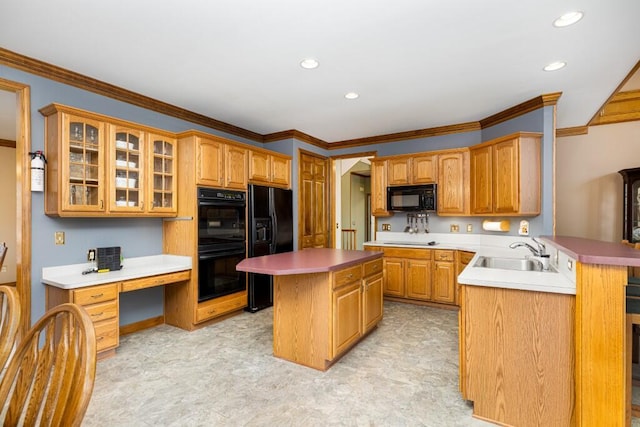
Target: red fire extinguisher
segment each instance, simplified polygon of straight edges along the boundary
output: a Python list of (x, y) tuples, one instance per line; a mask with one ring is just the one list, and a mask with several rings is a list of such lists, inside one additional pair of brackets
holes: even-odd
[(44, 191), (44, 187), (45, 175), (44, 177), (46, 159), (42, 151), (37, 151), (28, 153), (31, 155), (31, 191), (38, 192)]

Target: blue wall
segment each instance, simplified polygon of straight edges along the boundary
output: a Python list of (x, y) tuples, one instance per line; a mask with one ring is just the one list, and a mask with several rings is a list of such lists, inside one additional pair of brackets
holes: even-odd
[[(45, 288), (41, 281), (41, 272), (43, 267), (85, 262), (87, 249), (106, 246), (121, 246), (125, 257), (156, 255), (162, 253), (162, 220), (155, 218), (52, 218), (45, 215), (43, 193), (33, 192), (32, 197), (32, 322), (41, 317), (45, 310)], [(267, 144), (266, 148), (292, 156), (292, 187), (294, 195), (298, 195), (298, 150), (302, 149), (325, 156), (359, 153), (365, 151), (376, 151), (381, 156), (466, 147), (517, 131), (544, 132), (543, 145), (543, 214), (531, 220), (531, 235), (552, 234), (553, 223), (552, 200), (552, 155), (554, 124), (553, 107), (545, 107), (517, 118), (480, 131), (418, 139), (337, 150), (325, 150), (295, 139), (290, 139)], [(161, 114), (4, 66), (0, 66), (0, 77), (29, 85), (31, 89), (31, 150), (44, 150), (44, 118), (37, 110), (54, 102), (174, 132), (195, 129), (253, 145), (265, 147), (261, 144), (189, 122)], [(121, 294), (120, 324), (124, 325), (161, 315), (163, 310), (163, 288), (151, 288), (143, 290)], [(466, 224), (472, 224), (475, 232), (480, 231), (481, 218), (442, 218), (432, 215), (430, 220), (431, 232), (448, 232), (450, 223), (459, 223), (461, 232), (466, 231)], [(378, 222), (392, 223), (392, 228), (397, 231), (404, 228), (406, 217), (398, 215)], [(66, 244), (56, 246), (54, 242), (54, 231), (65, 231)], [(298, 199), (294, 197), (293, 211), (298, 212)], [(297, 241), (297, 215), (293, 215)]]

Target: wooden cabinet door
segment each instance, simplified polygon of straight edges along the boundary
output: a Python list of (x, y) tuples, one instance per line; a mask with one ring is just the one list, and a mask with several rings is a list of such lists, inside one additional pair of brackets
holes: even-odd
[(428, 300), (432, 299), (431, 284), (431, 260), (406, 259), (406, 270), (405, 274), (406, 280), (406, 296), (410, 298), (424, 300)]
[[(59, 168), (60, 177), (54, 176), (48, 172), (47, 191), (52, 197), (47, 196), (47, 202), (55, 199), (55, 203), (51, 203), (45, 210), (49, 214), (105, 212), (106, 208), (104, 168), (108, 141), (104, 123), (93, 119), (62, 113), (58, 113), (62, 119), (62, 123), (58, 123), (57, 116), (47, 123), (47, 146), (48, 164), (47, 169), (51, 168), (51, 172), (58, 172), (54, 165), (56, 158), (59, 162)], [(55, 155), (50, 149), (49, 141), (55, 148)], [(62, 129), (59, 136), (56, 130), (58, 126)], [(60, 180), (59, 185), (52, 189), (53, 185)], [(48, 128), (53, 124), (53, 129)]]
[(224, 144), (220, 142), (202, 138), (197, 138), (196, 161), (196, 177), (197, 184), (219, 187), (222, 187), (224, 182), (223, 178), (224, 170), (223, 160), (224, 148)]
[(299, 216), (299, 249), (310, 247), (322, 248), (328, 246), (327, 229), (327, 159), (310, 155), (301, 152), (300, 159), (300, 191), (301, 195), (300, 199)]
[(405, 296), (405, 261), (401, 258), (397, 258), (385, 257), (383, 260), (383, 281), (384, 295), (403, 297)]
[(290, 188), (291, 184), (291, 160), (287, 157), (281, 157), (274, 154), (271, 158), (271, 182), (275, 185), (280, 186), (284, 188)]
[(396, 159), (388, 159), (388, 185), (406, 185), (410, 183), (411, 175), (411, 158), (400, 158)]
[(371, 162), (371, 208), (373, 216), (390, 216), (387, 206), (387, 162), (384, 160), (377, 160), (373, 159)]
[(266, 153), (249, 150), (249, 180), (251, 181), (263, 183), (269, 183), (271, 179), (271, 156)]
[(436, 302), (451, 304), (455, 303), (455, 264), (452, 262), (438, 261), (434, 261), (433, 278), (432, 282), (433, 284), (433, 293), (432, 300)]
[(177, 213), (177, 156), (178, 152), (175, 138), (154, 134), (149, 134), (147, 147), (148, 155), (147, 170), (148, 168), (147, 193), (145, 210), (154, 213)]
[(109, 187), (109, 212), (144, 212), (144, 188), (146, 187), (144, 170), (145, 166), (146, 142), (143, 132), (139, 130), (115, 125), (109, 125), (110, 132), (110, 164), (108, 177)]
[(493, 145), (493, 200), (495, 213), (516, 213), (520, 211), (519, 204), (520, 195), (519, 192), (519, 184), (520, 180), (518, 164), (519, 164), (518, 139), (513, 139)]
[(421, 155), (412, 158), (412, 184), (433, 183), (437, 182), (437, 155)]
[(493, 172), (492, 163), (492, 146), (488, 145), (486, 146), (470, 150), (470, 156), (471, 212), (473, 214), (493, 213), (493, 202), (492, 197), (493, 191), (492, 176)]
[(333, 292), (333, 319), (332, 359), (348, 348), (353, 343), (359, 339), (362, 334), (362, 299), (360, 281), (357, 281), (338, 289)]
[(364, 282), (363, 299), (363, 333), (367, 332), (375, 326), (381, 319), (383, 315), (383, 274), (378, 274), (366, 278)]
[(468, 151), (455, 151), (453, 152), (438, 154), (438, 171), (437, 210), (439, 215), (468, 214)]
[(243, 190), (247, 190), (247, 149), (231, 145), (225, 144), (225, 187), (233, 189)]

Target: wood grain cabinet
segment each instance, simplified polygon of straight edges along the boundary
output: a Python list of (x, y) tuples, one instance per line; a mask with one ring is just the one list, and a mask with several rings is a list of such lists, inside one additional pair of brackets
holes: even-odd
[(365, 334), (375, 327), (383, 317), (383, 263), (382, 258), (374, 261), (370, 261), (364, 264), (363, 271), (364, 278), (363, 279), (362, 316), (363, 324), (362, 326), (363, 334)]
[(225, 144), (224, 149), (225, 164), (224, 183), (225, 188), (241, 190), (247, 190), (247, 164), (248, 150), (244, 148), (235, 145)]
[(371, 208), (373, 216), (382, 217), (391, 216), (391, 212), (387, 211), (387, 160), (371, 159)]
[(376, 246), (366, 246), (364, 250), (376, 250), (384, 252), (383, 261), (383, 295), (396, 299), (427, 301), (443, 304), (452, 305), (457, 304), (456, 293), (455, 250), (412, 249)]
[(388, 185), (392, 186), (399, 185), (414, 185), (426, 183), (435, 183), (437, 179), (437, 155), (423, 153), (417, 155), (393, 157), (388, 159)]
[(478, 215), (536, 215), (540, 214), (541, 194), (540, 147), (541, 135), (536, 133), (529, 133), (519, 132), (471, 147), (470, 152), (471, 194), (471, 213)]
[(45, 118), (46, 127), (47, 185), (45, 200), (45, 214), (55, 216), (156, 216), (169, 217), (177, 215), (177, 195), (174, 178), (177, 170), (177, 162), (174, 138), (158, 130), (55, 104), (40, 109)]
[(95, 328), (97, 349), (98, 353), (105, 353), (116, 348), (119, 343), (119, 302), (118, 298), (119, 290), (119, 283), (111, 283), (113, 284), (100, 285), (83, 288), (69, 290), (50, 286), (46, 288), (47, 309), (69, 302), (77, 304), (83, 307), (92, 319)]
[(284, 188), (290, 188), (291, 170), (291, 158), (288, 156), (252, 149), (249, 152), (249, 182)]
[(451, 215), (469, 215), (469, 149), (460, 149), (443, 152), (439, 152), (438, 159), (438, 168), (437, 209), (438, 215), (444, 216)]

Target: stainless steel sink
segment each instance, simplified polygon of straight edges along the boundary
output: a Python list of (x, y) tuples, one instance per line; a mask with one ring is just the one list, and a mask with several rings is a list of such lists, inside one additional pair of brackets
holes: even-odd
[[(480, 256), (473, 266), (476, 267), (480, 267), (498, 269), (520, 271), (544, 271), (542, 267), (542, 263), (536, 260), (523, 258), (490, 257)], [(551, 266), (548, 271), (555, 271)]]

